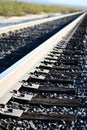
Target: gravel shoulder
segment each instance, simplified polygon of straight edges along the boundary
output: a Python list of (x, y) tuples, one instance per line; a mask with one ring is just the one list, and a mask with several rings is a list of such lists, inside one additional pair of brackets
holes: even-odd
[(7, 23), (21, 22), (27, 20), (32, 20), (42, 18), (50, 16), (47, 14), (43, 14), (39, 15), (29, 14), (30, 15), (23, 16), (17, 17), (19, 16), (10, 17), (6, 17), (0, 16), (0, 24)]

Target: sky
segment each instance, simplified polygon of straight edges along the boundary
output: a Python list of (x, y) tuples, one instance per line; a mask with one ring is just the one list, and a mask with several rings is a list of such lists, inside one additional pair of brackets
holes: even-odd
[(87, 0), (19, 0), (22, 1), (32, 2), (35, 3), (33, 2), (40, 3), (44, 3), (51, 4), (55, 4), (66, 5), (70, 6), (68, 5), (72, 6), (85, 7), (87, 7)]

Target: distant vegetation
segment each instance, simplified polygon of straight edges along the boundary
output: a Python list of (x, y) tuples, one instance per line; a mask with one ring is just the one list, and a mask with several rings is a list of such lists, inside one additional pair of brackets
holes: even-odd
[(16, 0), (0, 0), (0, 15), (3, 16), (9, 16), (7, 17), (14, 16), (22, 16), (28, 14), (41, 14), (42, 12), (47, 13), (56, 13), (60, 12), (62, 13), (73, 12), (78, 11), (77, 9), (73, 8), (63, 7), (57, 6), (45, 5), (33, 4), (29, 3), (19, 2)]

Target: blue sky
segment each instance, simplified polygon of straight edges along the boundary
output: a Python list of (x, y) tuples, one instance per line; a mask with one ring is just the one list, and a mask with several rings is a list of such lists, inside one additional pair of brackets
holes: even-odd
[(21, 0), (19, 1), (23, 1), (32, 2), (43, 3), (56, 4), (60, 4), (67, 5), (76, 6), (83, 7), (87, 7), (87, 0)]

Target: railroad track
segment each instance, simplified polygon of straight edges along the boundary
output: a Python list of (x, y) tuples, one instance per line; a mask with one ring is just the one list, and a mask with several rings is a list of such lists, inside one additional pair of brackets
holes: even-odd
[(46, 130), (52, 130), (56, 129), (63, 130), (69, 130), (67, 129), (78, 130), (87, 129), (87, 120), (86, 122), (87, 114), (87, 90), (86, 86), (87, 82), (87, 63), (86, 59), (87, 47), (87, 22), (86, 24), (87, 18), (87, 14), (84, 13), (76, 19), (71, 23), (65, 27), (52, 37), (30, 53), (19, 61), (17, 63), (1, 74), (0, 86), (2, 86), (0, 91), (6, 88), (8, 89), (3, 92), (4, 93), (0, 93), (0, 125), (1, 129), (12, 130), (17, 129)]

